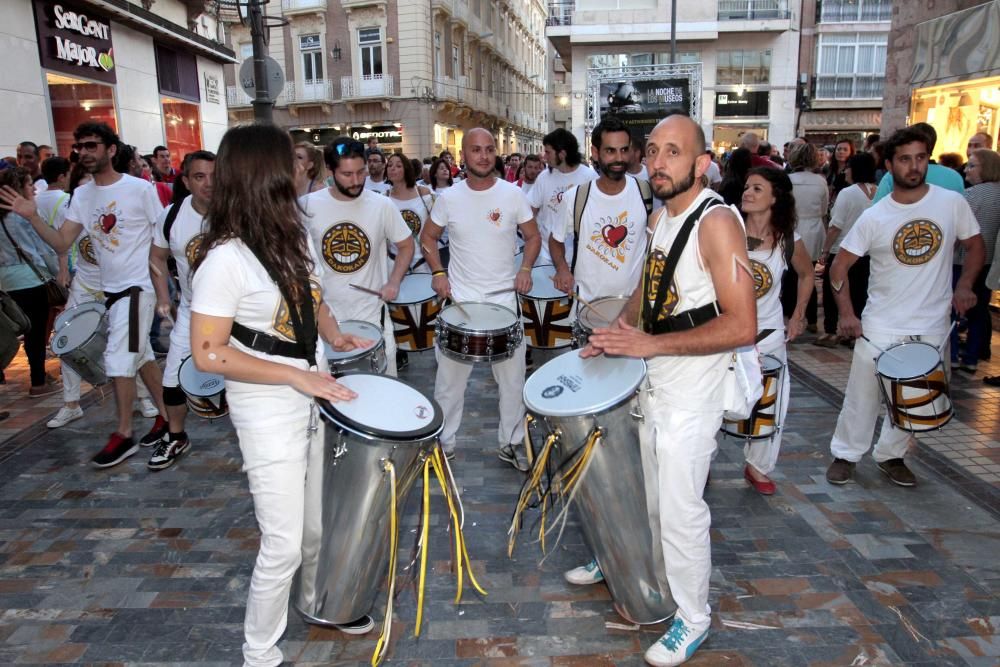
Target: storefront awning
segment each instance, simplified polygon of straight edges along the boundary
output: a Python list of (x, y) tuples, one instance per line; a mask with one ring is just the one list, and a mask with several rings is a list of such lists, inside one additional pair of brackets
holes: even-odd
[(924, 87), (957, 81), (976, 79), (1000, 75), (1000, 0), (995, 1), (918, 24), (914, 67), (909, 80), (914, 87)]

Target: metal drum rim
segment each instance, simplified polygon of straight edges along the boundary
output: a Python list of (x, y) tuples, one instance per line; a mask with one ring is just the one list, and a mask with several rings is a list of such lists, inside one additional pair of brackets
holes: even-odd
[[(927, 377), (940, 367), (943, 372), (945, 369), (945, 364), (940, 349), (929, 343), (924, 341), (905, 341), (885, 348), (875, 359), (875, 372), (878, 376), (894, 382), (903, 382)], [(903, 377), (892, 376), (878, 370), (878, 361), (894, 349), (906, 345), (920, 345), (929, 347), (938, 351), (938, 363), (926, 372), (911, 376)]]
[[(596, 309), (580, 303), (580, 307), (577, 312), (577, 316), (574, 322), (580, 322), (582, 326), (587, 327), (590, 333), (593, 333), (594, 329), (590, 327), (589, 323), (585, 322), (584, 319), (583, 314), (587, 312), (592, 312)], [(627, 302), (631, 297), (628, 295), (605, 295), (588, 300), (591, 305), (596, 306), (599, 302), (610, 299), (623, 299)]]
[[(351, 356), (337, 357), (326, 357), (329, 364), (340, 365), (355, 362), (385, 346), (384, 334), (377, 325), (363, 320), (345, 320), (339, 323), (340, 326), (350, 323), (358, 323), (367, 325), (372, 327), (378, 331), (379, 335), (374, 341), (372, 345), (366, 348), (348, 351), (355, 353)], [(347, 353), (338, 353), (330, 344), (330, 349), (333, 353), (342, 354)]]
[[(425, 441), (437, 437), (443, 429), (444, 423), (443, 411), (437, 401), (412, 384), (398, 378), (390, 378), (413, 389), (430, 402), (435, 411), (435, 416), (427, 426), (421, 429), (405, 432), (388, 432), (365, 425), (348, 418), (334, 408), (334, 404), (325, 399), (318, 398), (314, 399), (321, 417), (327, 422), (339, 430), (348, 432), (368, 440), (398, 443)], [(352, 376), (368, 376), (384, 378), (389, 376), (372, 373), (353, 373)]]
[[(437, 317), (437, 321), (442, 323), (442, 326), (451, 326), (455, 332), (466, 333), (487, 334), (519, 329), (520, 320), (514, 311), (504, 306), (490, 302), (478, 301), (453, 302), (442, 308)], [(501, 327), (493, 329), (485, 329), (457, 328), (457, 325), (448, 322), (443, 318), (443, 314), (449, 309), (453, 307), (464, 307), (471, 305), (481, 305), (499, 308), (510, 314), (513, 319), (511, 324)]]
[(180, 377), (185, 364), (189, 363), (194, 364), (193, 355), (189, 355), (182, 360), (178, 369), (177, 378), (179, 388), (186, 394), (193, 397), (207, 399), (225, 392), (225, 378), (221, 374), (203, 373), (200, 371), (197, 372), (210, 376), (215, 375), (223, 379), (223, 384), (221, 389), (210, 394), (205, 394), (195, 393), (184, 387)]
[[(534, 407), (534, 403), (522, 392), (522, 399), (527, 411), (537, 416), (553, 418), (558, 419), (600, 415), (615, 410), (625, 403), (638, 395), (641, 390), (641, 385), (646, 378), (648, 373), (648, 367), (644, 359), (637, 359), (642, 365), (642, 374), (634, 388), (630, 391), (620, 400), (609, 406), (600, 408), (595, 411), (578, 414), (558, 414), (545, 412)], [(556, 358), (547, 363), (550, 363), (559, 357)]]
[[(390, 306), (410, 306), (422, 304), (432, 300), (438, 297), (437, 293), (432, 290), (430, 296), (420, 300), (414, 301), (406, 301), (394, 300), (385, 302)], [(432, 274), (420, 272), (411, 272), (404, 275), (401, 282), (405, 282), (410, 276), (419, 276), (424, 275), (432, 277)]]

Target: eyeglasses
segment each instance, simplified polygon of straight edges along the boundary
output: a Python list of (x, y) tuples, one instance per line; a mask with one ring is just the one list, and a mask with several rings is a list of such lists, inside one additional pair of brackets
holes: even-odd
[(71, 148), (77, 152), (81, 152), (84, 150), (91, 151), (95, 151), (100, 146), (104, 145), (103, 142), (95, 141), (86, 141), (72, 144)]
[(357, 153), (364, 154), (365, 148), (361, 142), (357, 141), (348, 141), (335, 145), (334, 149), (337, 155), (342, 157)]

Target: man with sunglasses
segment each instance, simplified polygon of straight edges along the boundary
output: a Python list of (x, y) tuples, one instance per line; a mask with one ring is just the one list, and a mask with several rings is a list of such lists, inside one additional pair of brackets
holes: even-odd
[[(389, 375), (396, 376), (396, 343), (386, 303), (397, 297), (400, 285), (415, 252), (414, 240), (398, 209), (387, 197), (365, 187), (367, 172), (364, 144), (344, 135), (336, 139), (324, 149), (324, 160), (333, 177), (331, 187), (311, 193), (299, 200), (306, 213), (306, 223), (318, 254), (329, 269), (323, 273), (323, 292), (331, 309), (339, 321), (358, 320), (374, 324), (382, 329)], [(390, 274), (386, 256), (388, 242), (397, 244), (397, 252)]]
[[(108, 311), (108, 339), (104, 357), (105, 372), (113, 381), (118, 419), (117, 429), (110, 437), (104, 448), (93, 457), (92, 465), (101, 469), (117, 465), (137, 452), (139, 445), (150, 446), (158, 442), (167, 431), (162, 395), (162, 373), (150, 348), (148, 336), (156, 302), (168, 302), (168, 294), (155, 294), (148, 266), (154, 226), (162, 210), (152, 183), (114, 171), (112, 163), (119, 146), (118, 135), (105, 123), (85, 122), (76, 128), (74, 149), (80, 154), (80, 162), (94, 180), (75, 190), (64, 224), (58, 230), (51, 228), (38, 214), (33, 197), (26, 199), (7, 187), (0, 191), (0, 206), (28, 218), (39, 236), (58, 252), (66, 252), (85, 229), (90, 238)], [(141, 376), (160, 412), (151, 430), (136, 443), (133, 438), (132, 410), (136, 397), (136, 373)]]

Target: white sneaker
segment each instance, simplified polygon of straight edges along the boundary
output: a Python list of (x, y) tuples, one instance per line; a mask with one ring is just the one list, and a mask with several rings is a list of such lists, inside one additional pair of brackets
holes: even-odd
[(71, 408), (64, 405), (54, 417), (46, 423), (48, 428), (59, 428), (83, 416), (83, 411), (81, 407)]
[(708, 635), (709, 628), (696, 632), (679, 617), (675, 616), (672, 625), (664, 635), (646, 651), (644, 657), (647, 663), (656, 667), (672, 667), (680, 665), (690, 659), (691, 657)]
[(601, 582), (605, 579), (596, 559), (592, 559), (591, 561), (584, 565), (565, 572), (564, 577), (569, 583), (577, 585), (589, 585)]
[(159, 411), (155, 404), (148, 398), (144, 398), (139, 401), (139, 406), (138, 411), (146, 418), (152, 418), (159, 415)]

